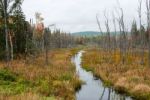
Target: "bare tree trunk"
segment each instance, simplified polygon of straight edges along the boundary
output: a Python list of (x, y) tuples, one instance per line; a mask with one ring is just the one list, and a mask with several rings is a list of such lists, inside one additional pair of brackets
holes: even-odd
[(8, 66), (10, 64), (8, 64), (10, 59), (9, 56), (9, 51), (8, 38), (8, 32), (7, 19), (7, 11), (6, 7), (7, 9), (6, 5), (7, 7), (6, 2), (8, 1), (4, 1), (4, 16), (5, 30), (5, 38), (6, 48), (5, 46), (6, 50), (6, 61)]
[[(45, 61), (47, 66), (48, 64), (48, 48), (47, 41), (47, 37), (45, 36), (44, 41), (45, 41), (44, 45), (45, 43), (44, 47), (45, 45)], [(46, 36), (47, 32), (45, 32), (45, 34)]]
[(49, 43), (50, 35), (49, 37), (50, 32), (49, 34), (49, 29), (45, 29), (44, 34), (44, 41), (45, 55), (45, 62), (47, 66), (49, 63), (48, 59), (49, 57), (48, 58), (49, 47)]
[(28, 50), (28, 46), (27, 42), (28, 40), (28, 35), (26, 31), (26, 39), (25, 52), (25, 60), (27, 63), (27, 58)]
[(13, 52), (13, 43), (11, 33), (9, 31), (9, 35), (10, 47), (11, 59), (12, 62), (14, 57)]
[(140, 35), (141, 41), (141, 45), (142, 49), (141, 47), (142, 50), (140, 50), (141, 52), (141, 65), (145, 64), (144, 63), (144, 34), (143, 34), (141, 29), (142, 27), (142, 21), (141, 20), (142, 16), (141, 12), (142, 8), (142, 0), (139, 0), (139, 5), (138, 12), (139, 16), (140, 28)]
[(103, 49), (105, 48), (104, 43), (104, 34), (101, 28), (100, 22), (98, 18), (98, 15), (96, 15), (96, 18), (99, 29), (100, 33), (102, 37), (101, 41), (101, 45)]
[(114, 13), (112, 13), (113, 19), (114, 31), (115, 31), (114, 36), (114, 47), (113, 45), (114, 49), (114, 55), (116, 61), (116, 56), (117, 44), (117, 36), (116, 38), (117, 34), (116, 23), (116, 21)]
[[(126, 31), (125, 33), (126, 29), (125, 31), (124, 17), (123, 9), (121, 8), (119, 8), (120, 12), (120, 13), (118, 12), (119, 17), (118, 20), (120, 31), (121, 35), (120, 33), (120, 51), (123, 65), (125, 63), (126, 53), (126, 48), (127, 44), (126, 37)], [(121, 13), (121, 15), (119, 14)]]
[(121, 17), (120, 22), (121, 22), (122, 32), (123, 37), (122, 40), (123, 38), (122, 47), (122, 54), (123, 52), (122, 56), (122, 60), (123, 64), (125, 63), (126, 51), (126, 42), (127, 44), (126, 39), (126, 35), (124, 21), (124, 17), (123, 10), (124, 9), (120, 8), (121, 13)]
[(147, 12), (147, 20), (148, 28), (147, 26), (148, 38), (148, 49), (149, 55), (148, 53), (149, 57), (148, 55), (148, 62), (150, 67), (150, 0), (146, 0), (146, 4)]
[(107, 16), (105, 12), (104, 11), (105, 20), (106, 18), (105, 24), (107, 32), (107, 49), (110, 54), (111, 48), (111, 46), (110, 41), (111, 43), (110, 39), (111, 41), (110, 36), (110, 34), (109, 21)]
[[(100, 33), (102, 38), (98, 41), (100, 41), (100, 47), (101, 45), (100, 49), (103, 50), (104, 49), (105, 51), (104, 41), (104, 37), (103, 32), (101, 28), (100, 22), (98, 18), (98, 15), (96, 15), (96, 18), (99, 29)], [(100, 56), (103, 58), (104, 55), (100, 53)]]
[(119, 29), (120, 33), (119, 40), (119, 44), (120, 54), (120, 58), (122, 58), (122, 54), (121, 56), (122, 52), (122, 36), (121, 38), (122, 31), (121, 26), (120, 19), (118, 19)]

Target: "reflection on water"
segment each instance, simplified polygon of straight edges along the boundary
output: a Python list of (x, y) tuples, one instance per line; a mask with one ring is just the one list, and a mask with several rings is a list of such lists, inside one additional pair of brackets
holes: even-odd
[(104, 87), (102, 81), (98, 79), (97, 81), (91, 72), (88, 72), (82, 68), (81, 63), (81, 59), (83, 52), (84, 51), (80, 51), (77, 55), (74, 55), (76, 56), (72, 58), (72, 62), (75, 63), (76, 67), (76, 70), (77, 74), (81, 80), (85, 82), (87, 84), (82, 85), (81, 89), (76, 93), (76, 100), (133, 100), (129, 97), (127, 97), (123, 95), (119, 94), (116, 93), (113, 89)]

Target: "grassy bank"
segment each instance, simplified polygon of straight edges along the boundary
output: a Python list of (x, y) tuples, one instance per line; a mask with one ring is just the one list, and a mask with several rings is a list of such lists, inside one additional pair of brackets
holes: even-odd
[[(147, 63), (146, 62), (143, 66), (139, 64), (140, 60), (140, 58), (137, 54), (137, 56), (135, 56), (130, 53), (129, 52), (127, 56), (126, 63), (124, 64), (120, 63), (121, 61), (120, 55), (119, 52), (115, 52), (115, 55), (111, 55), (114, 53), (108, 53), (95, 49), (89, 49), (88, 51), (87, 49), (83, 56), (83, 60), (82, 64), (86, 70), (91, 71), (98, 77), (102, 79), (107, 86), (113, 86), (117, 91), (125, 93), (137, 99), (142, 100), (150, 100), (150, 69), (147, 65)], [(145, 61), (147, 61), (146, 56), (145, 54)]]
[(74, 100), (75, 98), (75, 90), (79, 88), (81, 83), (75, 73), (75, 68), (73, 64), (71, 62), (71, 57), (76, 53), (77, 49), (62, 49), (60, 50), (52, 50), (49, 54), (49, 65), (45, 67), (45, 62), (44, 55), (41, 54), (41, 55), (33, 60), (34, 59), (29, 59), (27, 64), (24, 60), (16, 60), (12, 62), (11, 63), (11, 67), (7, 68), (3, 66), (6, 65), (2, 62), (0, 62), (0, 99), (3, 100)]

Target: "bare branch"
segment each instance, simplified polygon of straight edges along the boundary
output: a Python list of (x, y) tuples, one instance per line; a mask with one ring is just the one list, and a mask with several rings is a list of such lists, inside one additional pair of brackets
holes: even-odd
[(96, 16), (97, 23), (101, 34), (103, 35), (103, 32), (101, 28), (100, 22), (98, 18), (98, 13)]

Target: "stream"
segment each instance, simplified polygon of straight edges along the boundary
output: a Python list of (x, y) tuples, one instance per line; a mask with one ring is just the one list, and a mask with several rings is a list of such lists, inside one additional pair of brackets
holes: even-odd
[(129, 97), (121, 94), (119, 94), (111, 88), (108, 88), (103, 86), (103, 82), (99, 79), (95, 78), (93, 74), (91, 73), (93, 72), (88, 72), (82, 68), (81, 64), (82, 58), (81, 60), (82, 54), (85, 52), (83, 51), (79, 51), (81, 52), (77, 52), (79, 53), (77, 54), (72, 58), (72, 62), (75, 64), (76, 68), (77, 75), (79, 76), (80, 80), (81, 80), (86, 83), (82, 85), (80, 90), (76, 92), (76, 100), (131, 100), (133, 99)]

